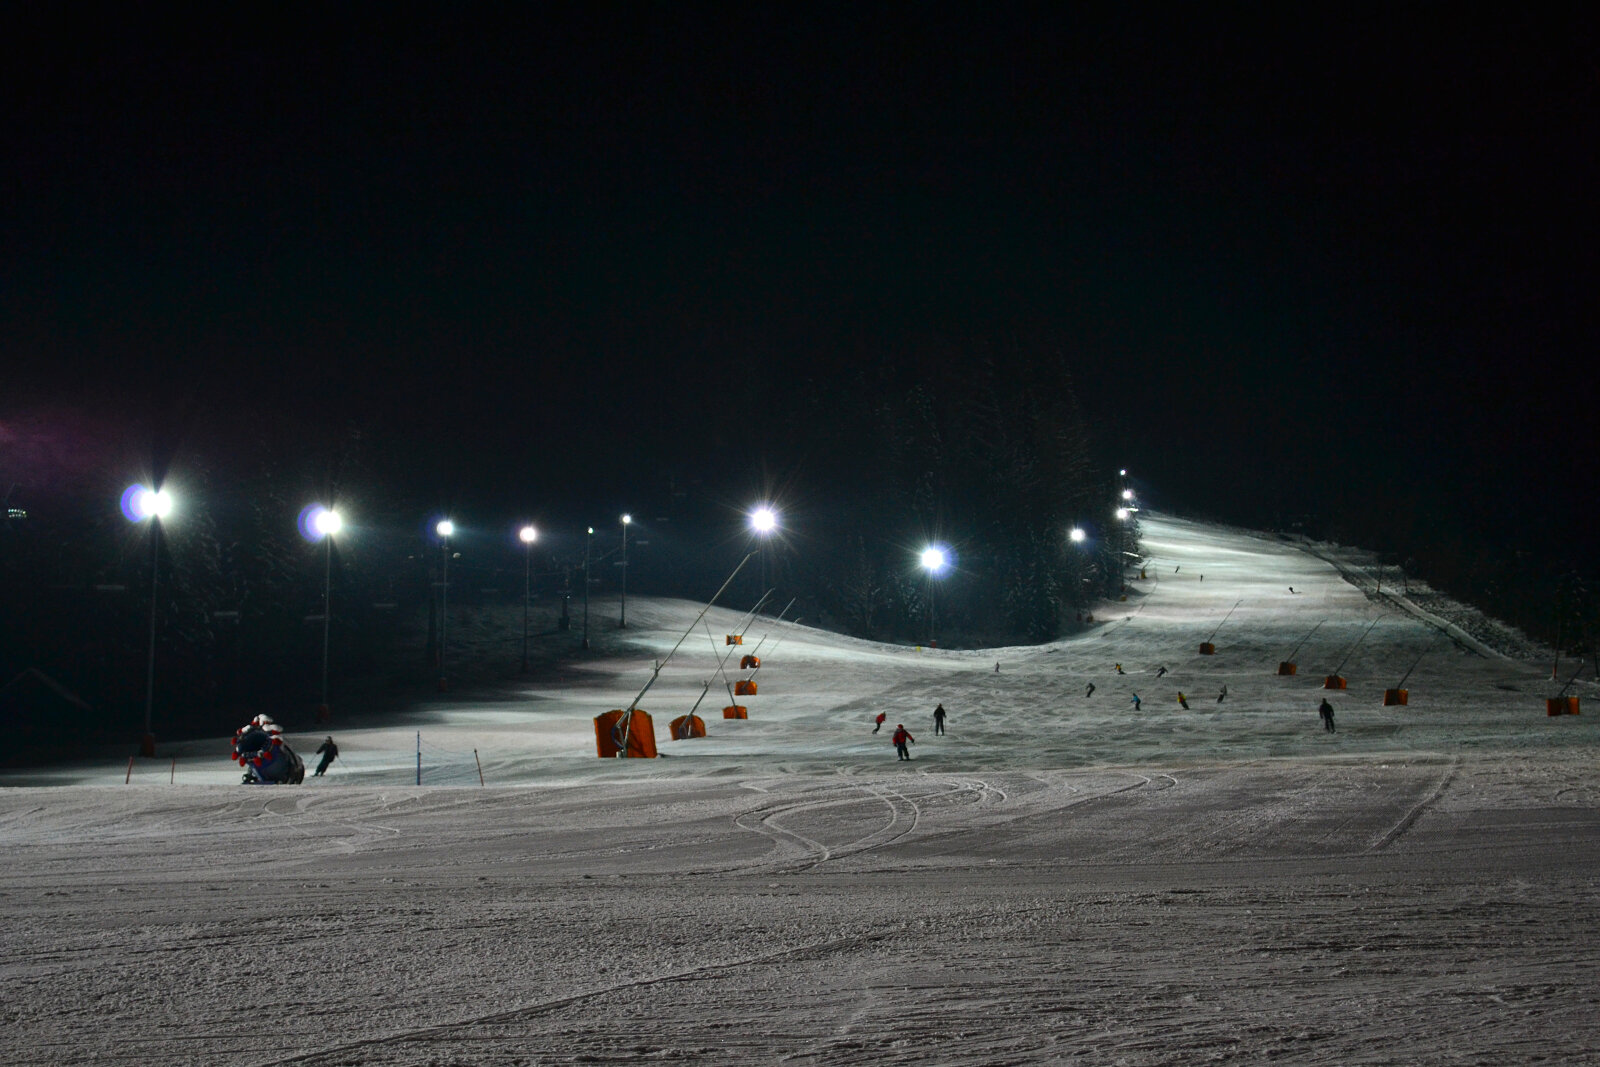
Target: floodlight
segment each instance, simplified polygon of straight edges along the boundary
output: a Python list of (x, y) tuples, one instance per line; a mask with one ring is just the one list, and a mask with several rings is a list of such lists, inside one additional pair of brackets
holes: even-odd
[(1115, 510), (1115, 517), (1119, 520), (1125, 520), (1129, 518), (1130, 514), (1129, 508), (1120, 507)]
[(454, 535), (455, 529), (453, 521), (446, 519), (440, 521), (436, 526), (436, 532), (442, 538), (448, 538)]
[(132, 485), (122, 494), (120, 506), (123, 514), (129, 521), (138, 522), (149, 518), (162, 519), (170, 515), (173, 505), (173, 499), (166, 490), (154, 490), (142, 485)]
[(1069, 536), (1070, 540), (1075, 543), (1080, 543), (1086, 540), (1087, 534), (1081, 527), (1075, 527), (1070, 530)]
[(631, 515), (626, 513), (621, 516), (620, 520), (623, 525), (631, 524)]
[(924, 549), (920, 557), (921, 565), (931, 572), (937, 572), (943, 569), (947, 563), (947, 557), (944, 550), (936, 546), (931, 546)]
[(312, 520), (312, 526), (315, 531), (323, 536), (330, 536), (338, 533), (342, 528), (342, 518), (336, 510), (321, 508), (314, 513)]
[(526, 544), (531, 544), (537, 540), (537, 529), (530, 524), (521, 528), (519, 532), (519, 538)]
[(777, 516), (771, 508), (766, 506), (761, 506), (752, 512), (750, 516), (751, 527), (758, 533), (765, 534), (775, 529), (777, 525)]

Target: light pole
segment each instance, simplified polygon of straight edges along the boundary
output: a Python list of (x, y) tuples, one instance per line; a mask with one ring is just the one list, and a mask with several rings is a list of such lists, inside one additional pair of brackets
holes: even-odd
[(584, 564), (584, 620), (582, 644), (582, 648), (586, 650), (590, 648), (589, 633), (590, 565), (592, 538), (595, 530), (591, 526), (586, 528)]
[(627, 532), (632, 520), (630, 514), (624, 513), (620, 518), (622, 534), (621, 551), (621, 565), (622, 569), (621, 590), (621, 607), (619, 628), (626, 628), (626, 606), (627, 560)]
[(537, 538), (537, 530), (531, 525), (525, 525), (519, 532), (519, 536), (525, 547), (525, 578), (521, 673), (528, 673), (529, 606), (531, 597), (531, 546)]
[(126, 490), (122, 497), (122, 513), (131, 521), (137, 522), (148, 519), (151, 523), (151, 602), (147, 665), (147, 680), (144, 725), (144, 731), (141, 741), (141, 754), (147, 758), (154, 756), (155, 738), (153, 732), (153, 702), (158, 604), (159, 548), (163, 519), (171, 513), (173, 502), (171, 495), (165, 490), (135, 485)]
[(1129, 509), (1120, 506), (1115, 509), (1114, 515), (1117, 520), (1118, 539), (1117, 544), (1117, 552), (1119, 595), (1125, 594), (1126, 590), (1125, 579), (1125, 524), (1130, 515)]
[(331, 617), (331, 559), (334, 537), (342, 528), (342, 518), (336, 510), (314, 505), (310, 511), (309, 528), (314, 537), (319, 537), (325, 542), (325, 569), (321, 685), (321, 702), (319, 706), (318, 721), (326, 721), (331, 717), (328, 687), (329, 641)]
[(768, 536), (778, 527), (778, 516), (769, 505), (760, 505), (750, 513), (750, 524), (752, 529), (760, 538), (760, 554), (758, 570), (760, 587), (757, 591), (758, 597), (765, 594), (767, 590), (767, 577), (765, 561)]
[(448, 573), (450, 554), (449, 540), (453, 535), (455, 528), (451, 520), (443, 519), (436, 526), (436, 532), (441, 539), (442, 551), (441, 595), (441, 608), (439, 626), (439, 651), (438, 660), (439, 678), (438, 687), (441, 692), (447, 688), (446, 673)]
[(929, 629), (929, 647), (937, 647), (936, 630), (935, 578), (947, 567), (948, 559), (945, 550), (938, 546), (929, 546), (922, 551), (920, 558), (921, 565), (928, 573)]

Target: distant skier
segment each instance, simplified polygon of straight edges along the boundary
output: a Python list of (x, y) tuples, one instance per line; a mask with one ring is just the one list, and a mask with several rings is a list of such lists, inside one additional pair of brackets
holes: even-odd
[(1187, 701), (1186, 696), (1181, 690), (1177, 695), (1177, 699), (1184, 710), (1189, 710), (1189, 705)]
[(1155, 677), (1159, 678), (1163, 676), (1169, 671), (1165, 666), (1160, 666)]
[(323, 776), (325, 772), (338, 755), (338, 748), (332, 737), (328, 736), (316, 751), (322, 757), (314, 772), (314, 776)]
[(1120, 663), (1115, 663), (1115, 670), (1118, 675), (1124, 675), (1125, 671)]
[(1091, 682), (1087, 686), (1085, 696), (1087, 698), (1091, 697), (1097, 687)]
[(1228, 694), (1228, 687), (1224, 684), (1221, 688), (1217, 701), (1219, 703), (1223, 702)]
[(1142, 702), (1137, 693), (1134, 693), (1131, 700), (1136, 712), (1141, 710)]
[(886, 720), (886, 712), (880, 712), (875, 719), (875, 725), (872, 732), (877, 734)]
[(995, 665), (995, 673), (1000, 673), (1000, 664), (998, 660)]
[(935, 722), (935, 735), (941, 735), (945, 734), (944, 724), (946, 716), (946, 712), (941, 703), (937, 705), (932, 714)]
[(915, 743), (915, 739), (905, 728), (902, 724), (897, 724), (896, 730), (892, 736), (892, 741), (896, 748), (899, 760), (911, 761), (907, 747), (907, 743)]
[(1319, 706), (1319, 711), (1324, 727), (1327, 732), (1336, 732), (1333, 707), (1326, 698), (1323, 698)]
[(1294, 590), (1292, 586), (1288, 586), (1288, 590), (1291, 594), (1295, 594), (1296, 591)]

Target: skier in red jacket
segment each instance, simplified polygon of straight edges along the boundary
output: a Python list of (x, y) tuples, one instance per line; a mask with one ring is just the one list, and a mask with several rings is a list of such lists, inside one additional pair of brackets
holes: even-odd
[(892, 736), (892, 740), (897, 750), (899, 760), (911, 760), (907, 748), (908, 743), (916, 743), (914, 739), (902, 724), (897, 724), (896, 730)]

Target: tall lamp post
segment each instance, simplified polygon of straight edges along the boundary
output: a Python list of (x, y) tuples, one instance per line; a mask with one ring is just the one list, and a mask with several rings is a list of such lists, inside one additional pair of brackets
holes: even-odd
[(436, 532), (440, 538), (442, 547), (441, 608), (439, 627), (439, 649), (438, 662), (439, 676), (438, 687), (441, 692), (447, 688), (446, 671), (447, 631), (448, 570), (450, 555), (449, 539), (453, 536), (455, 529), (453, 522), (447, 518), (437, 523)]
[(159, 550), (163, 519), (171, 513), (173, 502), (171, 495), (165, 490), (136, 485), (126, 490), (122, 497), (122, 512), (132, 522), (150, 520), (151, 527), (151, 597), (144, 727), (140, 750), (143, 757), (155, 756), (155, 738), (153, 732), (153, 703), (158, 605)]
[(627, 538), (628, 528), (632, 520), (630, 514), (624, 513), (620, 518), (622, 535), (621, 548), (621, 566), (622, 570), (621, 589), (621, 606), (619, 628), (626, 628), (626, 607), (627, 561)]
[(750, 513), (750, 524), (753, 531), (760, 537), (759, 580), (760, 587), (757, 591), (758, 598), (767, 591), (766, 546), (770, 534), (778, 528), (778, 518), (776, 513), (769, 505), (760, 505)]
[(584, 618), (582, 648), (586, 650), (590, 648), (589, 633), (590, 570), (591, 547), (594, 530), (592, 526), (586, 528), (584, 564)]
[(527, 673), (528, 669), (529, 607), (531, 596), (531, 546), (537, 538), (537, 530), (531, 525), (525, 525), (519, 532), (519, 537), (525, 548), (525, 578), (521, 673)]
[(325, 542), (325, 567), (321, 683), (321, 700), (317, 717), (319, 722), (326, 721), (331, 717), (328, 686), (329, 666), (329, 641), (331, 617), (331, 559), (334, 537), (342, 528), (342, 516), (335, 510), (316, 505), (311, 508), (308, 526), (313, 539), (319, 538)]
[(929, 546), (922, 551), (920, 558), (921, 565), (928, 573), (929, 627), (929, 643), (931, 647), (937, 647), (936, 620), (935, 580), (944, 570), (949, 562), (945, 550), (937, 546)]

